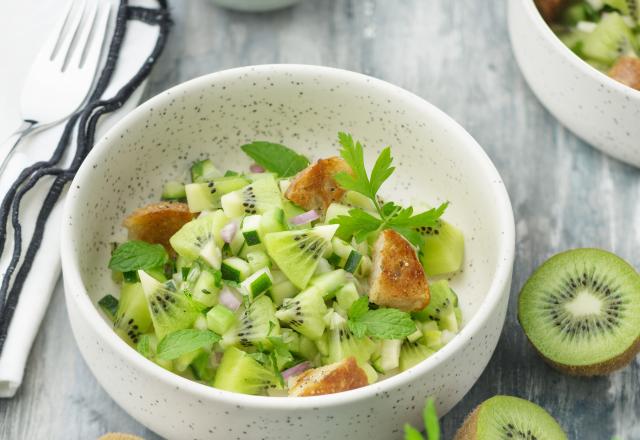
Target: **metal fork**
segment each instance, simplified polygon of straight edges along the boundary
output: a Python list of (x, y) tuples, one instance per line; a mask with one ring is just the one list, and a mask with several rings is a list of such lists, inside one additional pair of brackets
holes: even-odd
[(65, 13), (50, 35), (31, 66), (22, 90), (20, 102), (20, 110), (23, 121), (20, 126), (7, 140), (17, 137), (10, 146), (0, 166), (0, 174), (2, 174), (21, 140), (27, 135), (39, 129), (48, 127), (70, 117), (85, 101), (93, 84), (107, 30), (111, 6), (111, 2), (102, 0), (71, 0), (68, 5)]

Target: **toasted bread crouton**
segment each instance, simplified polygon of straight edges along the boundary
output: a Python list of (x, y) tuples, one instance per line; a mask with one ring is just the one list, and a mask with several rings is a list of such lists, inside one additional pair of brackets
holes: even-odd
[(167, 202), (161, 202), (148, 205), (135, 211), (124, 220), (123, 226), (128, 229), (128, 234), (130, 239), (140, 240), (151, 243), (157, 243), (161, 244), (171, 253), (171, 248), (169, 240), (182, 226), (194, 218), (197, 214), (190, 212), (187, 204), (183, 203)]
[(354, 357), (350, 357), (339, 362), (313, 369), (307, 370), (292, 379), (289, 390), (289, 396), (295, 396), (299, 397), (320, 395), (336, 393), (362, 387), (368, 384), (367, 376), (364, 370), (359, 367)]
[(352, 170), (349, 166), (342, 158), (333, 156), (325, 159), (319, 159), (316, 163), (309, 166), (297, 174), (286, 191), (285, 197), (304, 209), (309, 210), (313, 209), (324, 212), (331, 203), (341, 200), (345, 192), (337, 183), (334, 178), (335, 174), (342, 172), (351, 174)]
[(556, 21), (560, 16), (570, 2), (570, 0), (535, 0), (535, 3), (540, 13), (544, 19), (548, 23), (552, 23)]
[(373, 267), (369, 279), (370, 288), (369, 293), (370, 301), (381, 306), (393, 307), (406, 312), (418, 311), (427, 306), (430, 298), (429, 288), (423, 267), (420, 262), (414, 249), (409, 242), (397, 232), (389, 229), (382, 232), (374, 244), (373, 255)]
[(608, 73), (610, 77), (624, 84), (637, 90), (640, 90), (640, 59), (635, 57), (623, 56), (618, 59)]
[(98, 440), (143, 440), (142, 438), (131, 434), (121, 433), (107, 433), (99, 438)]

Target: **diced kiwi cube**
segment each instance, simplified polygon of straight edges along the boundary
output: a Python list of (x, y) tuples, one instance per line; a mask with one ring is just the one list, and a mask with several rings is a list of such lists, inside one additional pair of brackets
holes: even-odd
[(363, 257), (360, 253), (354, 250), (352, 250), (349, 255), (344, 266), (344, 268), (347, 272), (354, 273), (357, 269)]
[(344, 310), (348, 310), (351, 306), (359, 297), (357, 289), (354, 283), (350, 282), (339, 289), (336, 293), (336, 299), (340, 307)]
[(241, 288), (244, 294), (248, 295), (251, 299), (255, 298), (262, 293), (266, 291), (273, 285), (273, 281), (270, 273), (268, 268), (263, 268), (250, 276), (244, 280), (241, 284)]
[(220, 335), (221, 335), (228, 331), (234, 323), (236, 319), (234, 312), (229, 309), (222, 304), (218, 304), (208, 311), (206, 316), (207, 322), (207, 327), (212, 331)]
[(193, 183), (191, 184), (187, 184), (184, 188), (188, 206), (190, 211), (192, 212), (211, 211), (220, 207), (219, 198), (218, 199), (212, 196), (210, 187), (205, 183)]
[(286, 298), (291, 298), (295, 296), (299, 291), (290, 281), (285, 279), (285, 280), (273, 285), (270, 290), (271, 297), (273, 301), (276, 306), (281, 306)]
[(213, 271), (205, 269), (200, 274), (192, 290), (192, 295), (193, 299), (208, 307), (214, 306), (218, 301), (221, 279), (221, 275), (219, 271)]
[(250, 272), (250, 268), (248, 263), (244, 260), (240, 258), (236, 257), (230, 257), (223, 260), (221, 264), (222, 279), (236, 282), (240, 282), (247, 278)]

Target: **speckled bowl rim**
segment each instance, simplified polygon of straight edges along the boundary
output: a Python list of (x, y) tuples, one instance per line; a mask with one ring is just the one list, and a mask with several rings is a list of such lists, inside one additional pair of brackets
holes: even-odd
[(533, 19), (542, 36), (562, 55), (573, 65), (587, 75), (609, 87), (618, 91), (628, 96), (632, 99), (636, 99), (640, 100), (640, 90), (634, 89), (615, 80), (587, 63), (565, 45), (546, 22), (540, 13), (533, 0), (514, 0), (523, 2), (525, 10)]
[[(414, 377), (427, 374), (455, 352), (459, 350), (493, 318), (504, 296), (508, 296), (515, 251), (515, 232), (513, 212), (507, 191), (497, 170), (480, 145), (454, 120), (436, 107), (412, 93), (384, 81), (361, 74), (339, 69), (310, 65), (279, 64), (241, 67), (201, 76), (178, 85), (148, 100), (118, 122), (93, 149), (80, 168), (71, 186), (66, 200), (62, 225), (61, 254), (65, 285), (72, 293), (65, 296), (71, 298), (104, 342), (143, 372), (202, 399), (253, 408), (274, 408), (290, 410), (329, 407), (372, 398), (380, 393), (391, 392), (398, 387), (412, 381)], [(89, 187), (93, 165), (106, 160), (114, 160), (107, 155), (115, 134), (144, 120), (150, 108), (160, 108), (182, 90), (203, 88), (213, 82), (231, 79), (243, 74), (252, 74), (252, 69), (273, 71), (307, 75), (320, 74), (360, 83), (365, 82), (374, 93), (377, 88), (393, 95), (397, 101), (404, 101), (424, 109), (430, 120), (465, 139), (466, 154), (473, 157), (476, 165), (487, 175), (492, 194), (499, 209), (495, 214), (500, 239), (496, 244), (497, 251), (495, 274), (485, 298), (473, 317), (447, 345), (426, 360), (406, 371), (384, 380), (358, 389), (335, 394), (301, 398), (254, 396), (224, 391), (189, 380), (168, 371), (145, 358), (118, 337), (111, 327), (107, 325), (88, 295), (80, 274), (77, 256), (74, 251), (72, 241), (74, 225), (69, 221), (78, 207), (76, 193)]]

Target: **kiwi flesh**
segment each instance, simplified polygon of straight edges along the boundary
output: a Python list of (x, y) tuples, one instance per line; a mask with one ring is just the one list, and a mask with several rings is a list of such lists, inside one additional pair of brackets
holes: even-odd
[(287, 231), (270, 233), (265, 235), (264, 240), (267, 252), (280, 269), (295, 286), (301, 289), (306, 288), (318, 266), (319, 260), (329, 245), (331, 239), (339, 225), (323, 225), (308, 229)]
[(326, 325), (324, 317), (328, 311), (323, 298), (323, 291), (315, 286), (312, 286), (292, 298), (285, 298), (282, 305), (276, 312), (276, 316), (280, 321), (301, 334), (314, 341), (319, 340), (323, 335)]
[(257, 179), (250, 184), (242, 188), (226, 194), (221, 197), (221, 205), (227, 217), (232, 218), (238, 217), (244, 215), (262, 214), (271, 209), (276, 207), (281, 208), (283, 207), (282, 197), (275, 179), (272, 175), (267, 175), (263, 178)]
[(115, 316), (114, 327), (117, 333), (127, 342), (134, 345), (138, 343), (141, 335), (150, 330), (152, 323), (144, 293), (140, 283), (130, 283), (124, 282), (121, 288), (118, 306)]
[(499, 395), (491, 398), (480, 404), (467, 418), (455, 435), (454, 440), (567, 440), (568, 437), (556, 420), (545, 410), (532, 402), (516, 397)]
[(147, 303), (156, 336), (160, 342), (166, 335), (175, 331), (191, 327), (200, 314), (200, 311), (196, 304), (183, 292), (178, 289), (174, 281), (170, 280), (164, 283), (159, 282), (141, 269), (138, 273)]
[(233, 327), (224, 334), (221, 342), (221, 346), (226, 347), (232, 345), (238, 345), (246, 348), (251, 346), (260, 344), (270, 346), (268, 336), (278, 336), (280, 333), (280, 328), (278, 320), (275, 315), (275, 308), (270, 298), (265, 295), (261, 295), (252, 302), (245, 311), (243, 311), (237, 320), (237, 325)]
[(518, 319), (532, 345), (550, 365), (565, 373), (590, 376), (607, 374), (628, 364), (640, 350), (640, 274), (626, 262), (615, 255), (601, 249), (575, 249), (553, 256), (537, 269), (521, 289), (518, 305)]
[(423, 236), (423, 243), (419, 251), (419, 257), (427, 276), (434, 276), (457, 272), (462, 266), (464, 255), (464, 237), (461, 231), (446, 221), (439, 220), (436, 226), (432, 227), (421, 227), (416, 230)]
[(191, 221), (187, 223), (170, 238), (171, 247), (175, 250), (177, 254), (190, 261), (195, 260), (204, 246), (210, 242), (213, 238), (213, 227), (217, 216), (211, 215), (207, 215)]
[(585, 35), (582, 43), (581, 50), (584, 56), (589, 59), (603, 64), (609, 66), (613, 64), (619, 56), (634, 53), (638, 50), (638, 43), (631, 29), (619, 13), (607, 13), (601, 20), (593, 31)]
[(330, 329), (328, 335), (328, 341), (329, 353), (323, 362), (326, 365), (338, 362), (350, 357), (355, 357), (359, 364), (366, 363), (377, 348), (376, 344), (368, 337), (357, 338), (350, 330), (347, 326), (347, 321), (340, 315), (334, 311), (328, 319), (330, 323)]
[(276, 378), (273, 371), (259, 363), (251, 354), (234, 347), (230, 347), (225, 350), (220, 364), (217, 369), (213, 383), (214, 388), (240, 393), (255, 395), (260, 394), (264, 394), (267, 388), (274, 386)]

